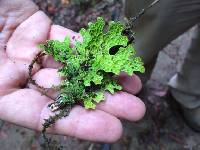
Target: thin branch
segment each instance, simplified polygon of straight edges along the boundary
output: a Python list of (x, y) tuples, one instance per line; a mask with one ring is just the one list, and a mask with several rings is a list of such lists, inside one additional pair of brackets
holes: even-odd
[(131, 27), (132, 27), (134, 22), (144, 15), (147, 10), (148, 10), (158, 3), (160, 0), (156, 0), (154, 1), (149, 5), (145, 8), (140, 11), (135, 17), (131, 18), (130, 19), (131, 25), (132, 23)]
[(39, 52), (36, 56), (32, 61), (30, 65), (29, 66), (28, 70), (30, 71), (28, 72), (29, 78), (28, 79), (29, 83), (30, 83), (34, 85), (39, 89), (41, 89), (41, 93), (49, 98), (53, 100), (56, 100), (47, 95), (47, 93), (49, 89), (47, 88), (45, 88), (37, 84), (35, 80), (32, 79), (33, 75), (32, 71), (35, 63), (37, 63), (40, 58), (46, 55), (45, 53)]

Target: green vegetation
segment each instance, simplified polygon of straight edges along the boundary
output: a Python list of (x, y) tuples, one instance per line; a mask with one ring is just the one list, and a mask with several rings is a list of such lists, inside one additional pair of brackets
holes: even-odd
[(55, 40), (49, 40), (44, 44), (40, 46), (45, 53), (53, 56), (55, 60), (63, 63), (63, 65), (58, 71), (63, 80), (59, 86), (60, 94), (56, 102), (54, 102), (58, 104), (58, 107), (62, 105), (73, 105), (79, 103), (83, 104), (87, 109), (95, 109), (96, 104), (104, 100), (104, 92), (108, 91), (113, 94), (117, 91), (121, 90), (122, 88), (117, 82), (117, 77), (122, 71), (127, 73), (128, 75), (132, 75), (134, 71), (144, 72), (143, 62), (139, 57), (135, 57), (135, 52), (134, 48), (132, 44), (127, 45), (128, 41), (128, 37), (122, 34), (123, 29), (124, 31), (125, 26), (119, 22), (110, 22), (107, 33), (106, 31), (104, 19), (99, 17), (95, 23), (89, 23), (89, 27), (86, 29), (81, 29), (80, 32), (83, 38), (83, 41), (76, 41), (75, 46), (70, 48), (70, 40), (67, 36), (63, 42)]

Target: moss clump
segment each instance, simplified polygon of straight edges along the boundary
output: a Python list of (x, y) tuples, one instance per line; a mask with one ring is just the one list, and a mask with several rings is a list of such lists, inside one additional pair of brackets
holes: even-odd
[(128, 45), (128, 40), (127, 36), (121, 34), (125, 27), (125, 26), (119, 22), (110, 22), (107, 33), (105, 30), (105, 24), (104, 19), (99, 17), (95, 23), (89, 23), (88, 28), (86, 29), (81, 29), (80, 32), (83, 38), (83, 42), (77, 41), (76, 42), (74, 47), (70, 47), (70, 40), (68, 36), (66, 36), (65, 40), (62, 42), (55, 40), (49, 40), (44, 44), (40, 46), (45, 53), (53, 56), (55, 60), (63, 63), (63, 65), (58, 71), (61, 77), (65, 78), (64, 79), (59, 86), (60, 94), (56, 101), (52, 106), (58, 108), (64, 105), (73, 105), (79, 103), (83, 104), (87, 109), (95, 109), (96, 104), (104, 100), (104, 92), (108, 91), (113, 94), (117, 91), (121, 90), (123, 88), (117, 83), (116, 76), (125, 71), (128, 75), (132, 75), (134, 71), (144, 72), (143, 63), (139, 57), (135, 57), (135, 51), (133, 45), (131, 44)]

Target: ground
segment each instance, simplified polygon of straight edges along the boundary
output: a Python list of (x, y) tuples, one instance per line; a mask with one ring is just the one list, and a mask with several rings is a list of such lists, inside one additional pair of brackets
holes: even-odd
[[(175, 73), (182, 63), (191, 39), (192, 34), (195, 30), (191, 29), (168, 45), (164, 50), (160, 52), (157, 62), (150, 80), (141, 93), (140, 96), (144, 101), (147, 107), (147, 112), (145, 117), (142, 121), (135, 123), (124, 121), (124, 133), (122, 139), (110, 146), (112, 150), (200, 150), (200, 134), (191, 130), (184, 122), (176, 104), (173, 108), (169, 104), (172, 100), (170, 97), (166, 96), (167, 90), (167, 82)], [(51, 18), (55, 24), (59, 24), (73, 30), (77, 31), (82, 27), (86, 26), (89, 21), (93, 20), (98, 16), (104, 16), (108, 20), (117, 20), (122, 18), (123, 10), (123, 6), (121, 0), (70, 0), (72, 1), (64, 0), (34, 0), (42, 10), (44, 10)], [(43, 148), (44, 141), (39, 133), (2, 121), (0, 121), (0, 150), (9, 150), (13, 149), (18, 150), (42, 150)], [(62, 145), (64, 150), (101, 150), (103, 144), (80, 140), (73, 138), (61, 136), (55, 136), (51, 135), (55, 141), (51, 150), (56, 149), (56, 145)]]

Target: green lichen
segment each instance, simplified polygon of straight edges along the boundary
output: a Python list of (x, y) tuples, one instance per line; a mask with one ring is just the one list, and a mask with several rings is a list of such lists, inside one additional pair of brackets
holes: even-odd
[[(125, 36), (121, 34), (124, 29), (124, 25), (119, 22), (110, 22), (106, 33), (105, 24), (104, 19), (99, 17), (95, 23), (89, 23), (88, 28), (86, 29), (81, 29), (80, 32), (83, 38), (83, 42), (77, 41), (76, 42), (74, 47), (70, 47), (70, 40), (68, 36), (66, 36), (65, 40), (62, 42), (55, 40), (48, 40), (45, 44), (40, 46), (46, 54), (53, 56), (55, 60), (63, 63), (63, 65), (58, 71), (60, 75), (63, 79), (59, 87), (60, 91), (59, 100), (58, 98), (59, 103), (71, 105), (81, 102), (87, 109), (95, 109), (96, 104), (104, 100), (104, 92), (108, 91), (113, 94), (117, 91), (122, 90), (122, 88), (117, 82), (116, 76), (120, 74), (120, 72), (125, 72), (129, 75), (132, 75), (134, 71), (144, 72), (143, 62), (139, 57), (135, 57), (135, 52), (134, 48), (132, 44), (127, 45), (129, 39)], [(111, 50), (115, 47), (119, 48), (115, 48), (115, 52), (111, 54)]]

